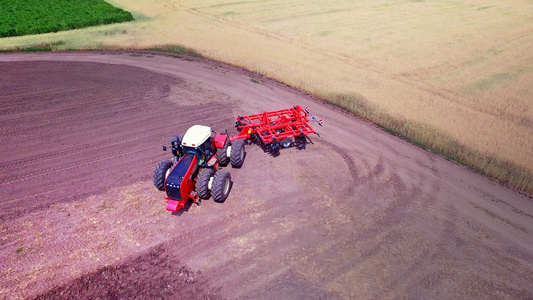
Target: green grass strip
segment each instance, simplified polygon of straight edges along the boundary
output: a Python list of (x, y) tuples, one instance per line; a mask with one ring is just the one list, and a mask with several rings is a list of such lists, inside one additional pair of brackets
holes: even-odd
[(165, 53), (181, 54), (186, 55), (197, 57), (202, 57), (199, 53), (194, 50), (178, 45), (167, 44), (165, 45), (161, 45), (150, 48), (147, 50)]
[(20, 36), (31, 34), (37, 34), (61, 31), (111, 23), (124, 22), (133, 20), (131, 13), (115, 7), (108, 3), (102, 0), (0, 0), (0, 37)]

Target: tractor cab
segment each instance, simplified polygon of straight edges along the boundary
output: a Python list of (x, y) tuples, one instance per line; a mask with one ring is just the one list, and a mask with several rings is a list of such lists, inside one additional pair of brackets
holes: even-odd
[(199, 165), (203, 165), (210, 159), (213, 154), (212, 143), (212, 132), (210, 127), (206, 126), (199, 125), (195, 125), (188, 129), (183, 138), (181, 145), (184, 154), (196, 155), (197, 159)]

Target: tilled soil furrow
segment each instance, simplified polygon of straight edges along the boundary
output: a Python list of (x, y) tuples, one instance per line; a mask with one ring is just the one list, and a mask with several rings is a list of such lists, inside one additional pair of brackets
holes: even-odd
[(85, 144), (82, 146), (74, 148), (69, 150), (56, 152), (49, 154), (41, 156), (35, 156), (31, 158), (16, 161), (9, 164), (0, 164), (0, 171), (13, 169), (30, 164), (41, 162), (52, 159), (60, 158), (74, 154), (88, 152), (102, 148), (112, 145), (117, 145), (135, 142), (137, 140), (147, 137), (153, 137), (162, 130), (169, 127), (167, 126), (162, 126), (146, 131), (141, 131), (131, 134), (125, 136), (121, 136), (117, 138), (107, 140), (102, 142), (90, 144)]
[[(158, 106), (147, 106), (146, 104), (125, 108), (116, 108), (116, 112), (104, 110), (97, 113), (89, 113), (63, 117), (63, 122), (57, 121), (57, 119), (52, 119), (47, 126), (38, 122), (33, 122), (26, 125), (19, 125), (19, 132), (13, 133), (0, 134), (0, 141), (4, 141), (8, 142), (19, 141), (22, 139), (32, 139), (43, 135), (43, 128), (48, 128), (44, 132), (47, 136), (51, 136), (65, 133), (65, 128), (62, 124), (69, 123), (69, 134), (74, 134), (78, 131), (83, 132), (91, 132), (102, 128), (111, 127), (116, 122), (117, 118), (127, 116), (126, 121), (120, 120), (122, 126), (133, 126), (142, 121), (150, 121), (155, 118), (166, 119), (176, 125), (186, 123), (178, 119), (173, 119), (175, 106), (167, 103), (163, 103)], [(214, 108), (202, 109), (202, 113), (206, 114), (204, 121), (211, 123), (219, 119), (208, 113), (218, 111)], [(197, 116), (190, 115), (186, 119), (189, 123), (199, 116)], [(84, 118), (88, 118), (87, 122), (78, 122)], [(181, 122), (176, 124), (176, 120)]]
[(108, 154), (104, 155), (94, 158), (88, 159), (81, 163), (73, 163), (60, 166), (37, 171), (38, 172), (33, 172), (22, 175), (0, 180), (0, 186), (3, 186), (7, 184), (11, 184), (19, 182), (41, 176), (53, 174), (58, 172), (62, 172), (94, 164), (100, 162), (129, 155), (141, 152), (146, 151), (154, 148), (151, 146), (137, 146), (139, 147), (134, 147), (127, 150)]
[[(133, 113), (133, 116), (139, 114), (140, 111), (147, 111), (145, 112), (156, 111), (160, 112), (165, 108), (171, 108), (171, 106), (163, 103), (161, 106), (153, 107), (145, 104), (133, 105), (113, 105), (109, 108), (102, 107), (100, 110), (87, 112), (84, 109), (81, 113), (79, 109), (73, 110), (66, 114), (64, 113), (59, 113), (60, 117), (47, 117), (39, 116), (39, 119), (31, 122), (27, 122), (28, 118), (24, 117), (13, 121), (13, 123), (19, 124), (12, 127), (10, 125), (9, 130), (13, 132), (20, 130), (24, 131), (26, 137), (38, 135), (40, 129), (46, 126), (58, 127), (62, 124), (71, 124), (68, 129), (75, 129), (92, 124), (97, 124), (102, 126), (102, 121), (111, 120), (124, 114)], [(0, 135), (0, 138), (7, 138), (19, 135), (18, 133), (6, 133)], [(57, 128), (59, 129), (46, 131), (50, 134), (59, 133), (65, 128)], [(87, 122), (81, 123), (78, 120), (88, 119)]]

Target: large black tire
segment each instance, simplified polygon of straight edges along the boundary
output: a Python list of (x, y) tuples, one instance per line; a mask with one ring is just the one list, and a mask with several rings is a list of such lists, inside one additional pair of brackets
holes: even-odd
[(211, 191), (210, 191), (208, 186), (210, 178), (214, 176), (215, 172), (213, 169), (207, 168), (202, 168), (199, 172), (196, 183), (195, 188), (196, 191), (198, 195), (201, 199), (209, 199), (211, 196)]
[(240, 168), (243, 164), (245, 155), (244, 148), (244, 140), (237, 140), (232, 143), (231, 148), (230, 159), (232, 167), (236, 168)]
[(218, 163), (223, 166), (225, 166), (230, 162), (230, 158), (227, 155), (227, 151), (229, 144), (229, 139), (227, 139), (225, 143), (223, 148), (217, 148), (217, 153), (216, 151), (217, 159)]
[(164, 160), (166, 161), (160, 161), (157, 165), (154, 171), (153, 176), (153, 181), (154, 185), (158, 190), (163, 191), (165, 190), (164, 183), (165, 183), (166, 175), (167, 171), (173, 166), (173, 162), (169, 160)]
[(229, 194), (231, 186), (231, 177), (230, 173), (226, 170), (220, 170), (215, 173), (212, 184), (211, 192), (214, 201), (220, 203), (224, 202)]

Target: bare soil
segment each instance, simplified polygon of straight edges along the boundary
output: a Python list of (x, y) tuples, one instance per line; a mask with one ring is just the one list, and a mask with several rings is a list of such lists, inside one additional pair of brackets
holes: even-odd
[[(222, 64), (200, 59), (183, 59), (141, 52), (0, 54), (0, 286), (0, 299), (126, 299), (135, 298), (202, 299), (389, 299), (401, 298), (438, 299), (533, 299), (533, 199), (502, 186), (463, 167), (381, 131), (374, 126), (269, 79)], [(208, 200), (173, 215), (165, 210), (164, 195), (152, 187), (151, 176), (156, 162), (170, 156), (160, 149), (174, 133), (183, 134), (190, 125), (205, 124), (216, 130), (232, 129), (235, 116), (291, 107), (309, 105), (313, 113), (324, 119), (324, 127), (315, 126), (319, 133), (305, 149), (288, 148), (275, 157), (263, 152), (257, 145), (247, 145), (245, 165), (240, 169), (230, 169), (234, 186), (228, 199), (222, 205)]]

